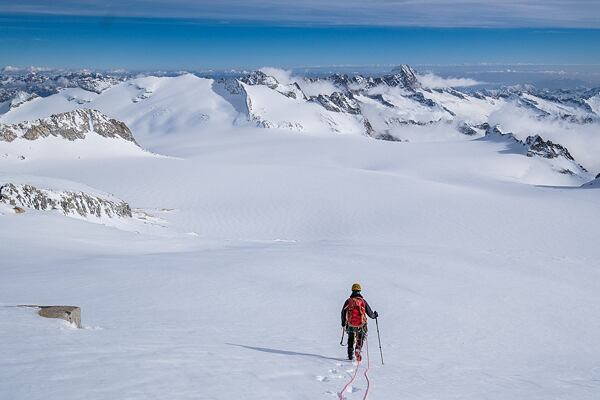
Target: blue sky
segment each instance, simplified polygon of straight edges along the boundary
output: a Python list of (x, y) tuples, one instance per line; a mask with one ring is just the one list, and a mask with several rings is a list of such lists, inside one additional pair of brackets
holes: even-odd
[(267, 65), (285, 67), (329, 65), (460, 64), (496, 63), (501, 64), (529, 63), (538, 64), (600, 64), (600, 1), (533, 0), (492, 2), (476, 0), (343, 0), (238, 0), (198, 1), (182, 0), (163, 1), (141, 0), (101, 1), (87, 0), (63, 1), (32, 0), (10, 1), (0, 0), (0, 65), (64, 67), (68, 68), (195, 69), (254, 68)]

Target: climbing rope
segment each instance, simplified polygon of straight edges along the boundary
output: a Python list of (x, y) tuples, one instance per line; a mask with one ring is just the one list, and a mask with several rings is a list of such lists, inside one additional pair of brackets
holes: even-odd
[(368, 372), (370, 368), (370, 359), (369, 354), (368, 339), (367, 341), (365, 337), (366, 352), (367, 354), (367, 366), (364, 372), (364, 376), (366, 380), (367, 384), (367, 387), (365, 393), (363, 397), (363, 400), (367, 400), (370, 388), (370, 381), (368, 376)]
[(339, 400), (344, 400), (344, 394), (349, 386), (353, 383), (357, 375), (359, 369), (360, 363), (360, 361), (358, 361), (358, 363), (354, 372), (354, 374), (350, 380), (350, 381), (347, 382), (343, 388), (338, 394)]
[[(366, 334), (363, 340), (366, 347), (367, 363), (366, 369), (363, 364), (364, 372), (364, 376), (367, 383), (367, 387), (364, 395), (362, 400), (366, 400), (368, 396), (370, 388), (370, 381), (368, 376), (368, 372), (370, 368), (370, 362), (368, 344), (368, 338)], [(347, 382), (343, 388), (338, 394), (339, 400), (345, 400), (344, 394), (349, 386), (355, 381), (358, 371), (361, 365), (362, 357), (361, 357), (357, 364), (353, 375), (351, 379)]]

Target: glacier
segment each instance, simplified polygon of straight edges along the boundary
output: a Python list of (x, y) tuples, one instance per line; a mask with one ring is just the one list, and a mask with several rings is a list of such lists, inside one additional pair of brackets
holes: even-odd
[[(271, 76), (268, 69), (223, 77), (176, 76), (76, 75), (44, 94), (32, 86), (24, 90), (37, 95), (0, 109), (0, 132), (10, 126), (12, 140), (0, 140), (0, 186), (12, 184), (19, 193), (28, 185), (54, 200), (71, 192), (128, 206), (131, 215), (72, 216), (58, 208), (29, 206), (0, 200), (0, 394), (8, 399), (230, 399), (335, 399), (356, 366), (343, 359), (346, 350), (339, 346), (339, 312), (353, 282), (359, 281), (370, 304), (378, 311), (386, 365), (379, 365), (374, 325), (369, 324), (371, 399), (595, 399), (600, 388), (600, 321), (600, 273), (598, 269), (599, 150), (597, 90), (553, 91), (530, 87), (472, 88), (430, 87), (413, 68), (402, 66), (381, 76)], [(76, 329), (64, 321), (40, 319), (33, 310), (12, 307), (19, 304), (80, 305), (83, 329)], [(55, 135), (24, 136), (29, 126), (50, 124)], [(366, 383), (357, 381), (346, 399), (363, 399)]]

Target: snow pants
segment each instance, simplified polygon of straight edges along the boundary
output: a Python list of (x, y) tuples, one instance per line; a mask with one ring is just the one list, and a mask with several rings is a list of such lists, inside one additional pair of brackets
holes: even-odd
[(348, 350), (348, 358), (351, 359), (353, 358), (355, 352), (360, 353), (362, 349), (364, 338), (367, 333), (367, 326), (366, 324), (361, 327), (353, 327), (347, 326), (346, 330), (348, 335), (347, 352)]

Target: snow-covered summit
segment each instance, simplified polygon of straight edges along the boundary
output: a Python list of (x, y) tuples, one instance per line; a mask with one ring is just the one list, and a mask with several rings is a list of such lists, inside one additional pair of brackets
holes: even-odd
[(383, 81), (390, 86), (396, 86), (400, 85), (407, 89), (416, 90), (421, 86), (416, 71), (408, 65), (404, 64), (398, 67), (397, 67), (392, 70), (393, 75), (387, 75), (383, 77)]
[[(486, 127), (502, 126), (520, 144), (519, 154), (527, 155), (526, 142), (530, 136), (544, 138), (544, 143), (532, 143), (531, 156), (542, 146), (547, 155), (562, 146), (574, 160), (562, 156), (565, 163), (573, 161), (582, 168), (558, 168), (577, 174), (586, 170), (600, 172), (600, 163), (587, 150), (588, 146), (600, 148), (600, 141), (594, 133), (600, 125), (600, 98), (596, 90), (550, 91), (525, 85), (497, 89), (473, 90), (463, 88), (421, 84), (424, 75), (407, 65), (402, 65), (386, 74), (363, 75), (295, 76), (291, 72), (268, 68), (215, 79), (204, 78), (188, 73), (173, 77), (149, 76), (123, 80), (101, 91), (90, 91), (81, 85), (22, 102), (18, 107), (0, 109), (0, 122), (11, 126), (78, 109), (95, 109), (115, 120), (124, 122), (135, 134), (144, 147), (160, 152), (163, 143), (181, 135), (187, 137), (194, 132), (208, 133), (257, 127), (315, 134), (347, 134), (401, 142), (447, 142), (478, 139), (488, 134)], [(84, 82), (99, 76), (79, 73), (69, 77), (70, 81)], [(12, 129), (5, 129), (4, 140), (15, 136)], [(539, 153), (536, 158), (551, 159)], [(129, 137), (124, 130), (122, 137)]]

